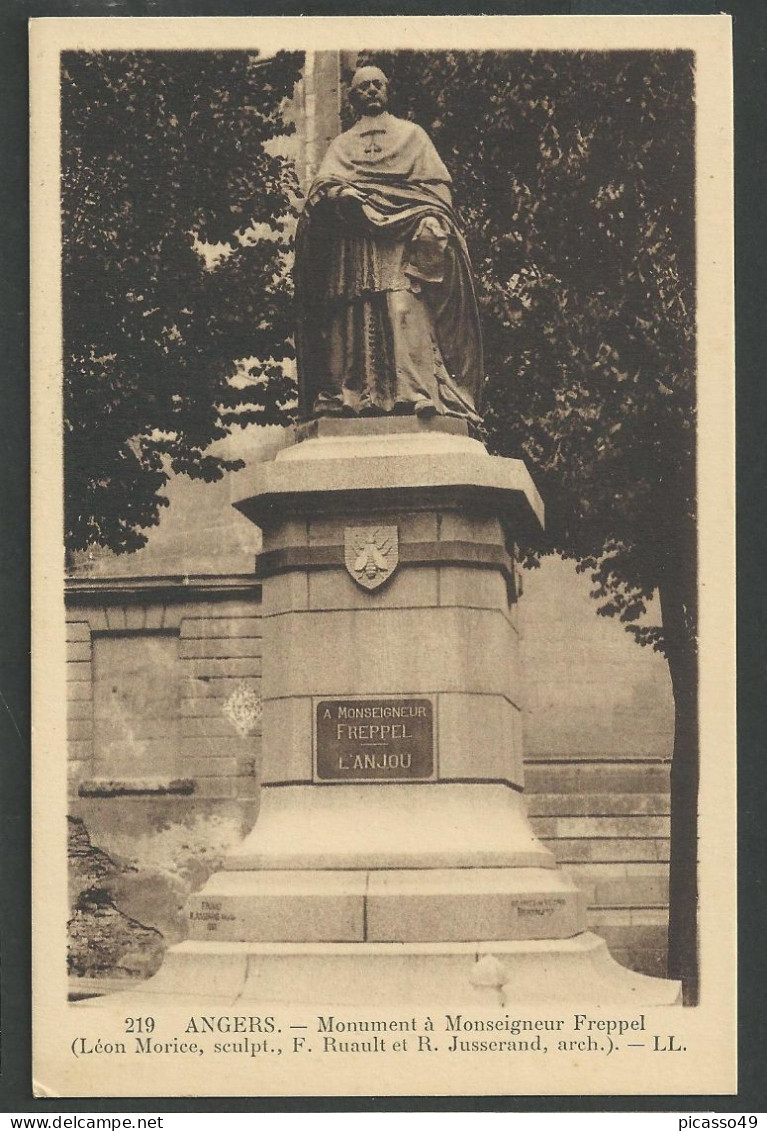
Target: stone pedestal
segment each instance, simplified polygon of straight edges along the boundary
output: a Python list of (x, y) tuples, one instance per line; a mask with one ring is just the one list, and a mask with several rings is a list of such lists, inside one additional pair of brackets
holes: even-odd
[(319, 421), (298, 430), (298, 441), (256, 469), (252, 492), (237, 508), (264, 531), (257, 570), (263, 584), (264, 704), (261, 812), (254, 830), (191, 902), (189, 942), (172, 949), (150, 989), (177, 994), (193, 983), (207, 995), (214, 983), (234, 998), (359, 1004), (438, 999), (456, 1002), (551, 1000), (552, 994), (592, 1001), (631, 999), (635, 1004), (670, 1003), (678, 996), (677, 984), (630, 974), (611, 961), (602, 941), (585, 932), (584, 899), (531, 830), (524, 806), (514, 542), (529, 524), (543, 522), (542, 503), (522, 461), (491, 457), (460, 421), (391, 418)]

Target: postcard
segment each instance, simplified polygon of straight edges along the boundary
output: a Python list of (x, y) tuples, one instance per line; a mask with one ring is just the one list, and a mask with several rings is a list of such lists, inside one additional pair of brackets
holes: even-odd
[(437, 1096), (726, 1094), (737, 1090), (735, 764), (732, 68), (729, 17), (485, 17), (41, 18), (31, 21), (34, 1073), (36, 1096)]

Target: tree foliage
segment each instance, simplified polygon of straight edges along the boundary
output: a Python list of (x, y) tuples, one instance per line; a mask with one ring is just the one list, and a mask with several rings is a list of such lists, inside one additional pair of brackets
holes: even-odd
[(296, 183), (292, 163), (270, 143), (295, 128), (283, 118), (283, 105), (299, 76), (302, 56), (286, 53), (263, 61), (253, 52), (66, 52), (62, 58), (62, 188), (66, 533), (70, 550), (96, 543), (120, 552), (139, 548), (146, 540), (140, 529), (156, 523), (170, 472), (211, 481), (237, 465), (205, 450), (234, 424), (281, 421), (296, 391), (282, 363), (293, 358), (290, 259)]

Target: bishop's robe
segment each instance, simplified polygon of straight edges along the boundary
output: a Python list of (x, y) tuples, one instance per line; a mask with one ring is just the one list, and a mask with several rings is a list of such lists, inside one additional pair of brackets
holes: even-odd
[[(295, 280), (297, 316), (297, 354), (301, 417), (390, 413), (440, 414), (462, 417), (477, 424), (483, 369), (478, 314), (467, 250), (451, 205), (450, 176), (427, 134), (418, 125), (386, 114), (363, 118), (332, 142), (311, 187), (297, 230)], [(358, 195), (354, 200), (340, 196), (341, 191), (351, 186)]]

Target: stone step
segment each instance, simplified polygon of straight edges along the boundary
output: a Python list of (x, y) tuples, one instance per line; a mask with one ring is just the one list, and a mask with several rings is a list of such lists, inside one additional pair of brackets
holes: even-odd
[(669, 812), (669, 797), (667, 793), (578, 793), (525, 793), (530, 817), (554, 816), (558, 817), (581, 816), (591, 817), (654, 816), (667, 816)]
[[(403, 1006), (409, 1009), (415, 1004), (431, 1007), (440, 1000), (457, 1007), (517, 1009), (521, 1006), (550, 1009), (554, 1003), (571, 1002), (579, 1007), (643, 1009), (653, 1005), (666, 1006), (679, 1003), (680, 985), (621, 970), (609, 953), (603, 939), (588, 931), (570, 938), (549, 940), (395, 944), (389, 943), (238, 943), (186, 941), (171, 948), (161, 969), (130, 1002), (130, 1008), (150, 1006), (159, 999), (200, 1008), (202, 986), (212, 1007), (223, 1013), (235, 1007), (239, 1013), (278, 1003), (301, 1003), (324, 1008)], [(98, 1008), (99, 998), (79, 1008)], [(109, 999), (110, 1008), (129, 1002)]]
[(668, 925), (668, 908), (658, 908), (634, 907), (636, 908), (615, 908), (593, 909), (589, 912), (589, 928), (600, 934), (608, 930), (617, 939), (621, 930), (625, 933), (626, 938), (655, 937), (659, 932), (667, 933)]
[(659, 978), (667, 977), (667, 951), (668, 931), (666, 911), (652, 913), (643, 909), (633, 911), (633, 923), (623, 923), (616, 912), (611, 911), (589, 912), (589, 927), (605, 941), (613, 958), (628, 969)]
[[(599, 904), (606, 907), (641, 906), (666, 906), (669, 887), (669, 865), (653, 861), (635, 862), (612, 862), (608, 861), (565, 865), (565, 870), (569, 876), (585, 894), (590, 907)], [(632, 892), (628, 903), (623, 903), (622, 892)], [(648, 898), (644, 899), (635, 898), (639, 891)]]
[(662, 908), (668, 906), (668, 865), (661, 863), (607, 863), (568, 864), (565, 868), (567, 875), (571, 877), (586, 898), (588, 906), (593, 909)]
[(585, 894), (589, 908), (611, 909), (664, 908), (668, 906), (668, 879), (660, 877), (637, 880), (610, 881), (610, 882), (585, 885), (576, 881), (578, 887)]
[(640, 793), (669, 792), (669, 763), (645, 762), (623, 762), (619, 764), (607, 762), (579, 762), (550, 759), (525, 764), (525, 794), (582, 793)]
[[(526, 712), (538, 714), (537, 724), (528, 728), (529, 740), (525, 749), (525, 760), (529, 763), (549, 763), (555, 761), (618, 763), (664, 764), (670, 761), (672, 750), (672, 736), (666, 731), (641, 731), (647, 712), (626, 715), (619, 711), (612, 717), (613, 734), (619, 734), (627, 740), (618, 746), (609, 739), (607, 727), (597, 728), (594, 745), (579, 747), (575, 738), (580, 725), (585, 732), (593, 729), (594, 714), (604, 706), (604, 697), (598, 688), (593, 666), (588, 681), (579, 685), (578, 692), (592, 700), (587, 705), (571, 703), (568, 713), (568, 733), (564, 734), (559, 727), (545, 728), (540, 725), (541, 715), (554, 710), (554, 702), (548, 696), (542, 700), (534, 694), (530, 696), (531, 685), (527, 684)], [(560, 674), (562, 678), (571, 676), (575, 662), (569, 657)], [(604, 666), (603, 677), (608, 678), (613, 670), (610, 666)], [(568, 749), (568, 740), (572, 741), (572, 746)]]
[(531, 823), (539, 837), (546, 839), (562, 839), (621, 838), (626, 840), (669, 837), (669, 819), (664, 816), (627, 816), (571, 816), (563, 817), (540, 816), (532, 818)]
[[(542, 842), (553, 852), (559, 864), (615, 862), (625, 863), (632, 862), (669, 862), (669, 843), (667, 837), (629, 838), (618, 836), (617, 837), (591, 838), (584, 837), (572, 838), (542, 838)], [(535, 820), (531, 824), (537, 825), (539, 821)]]

